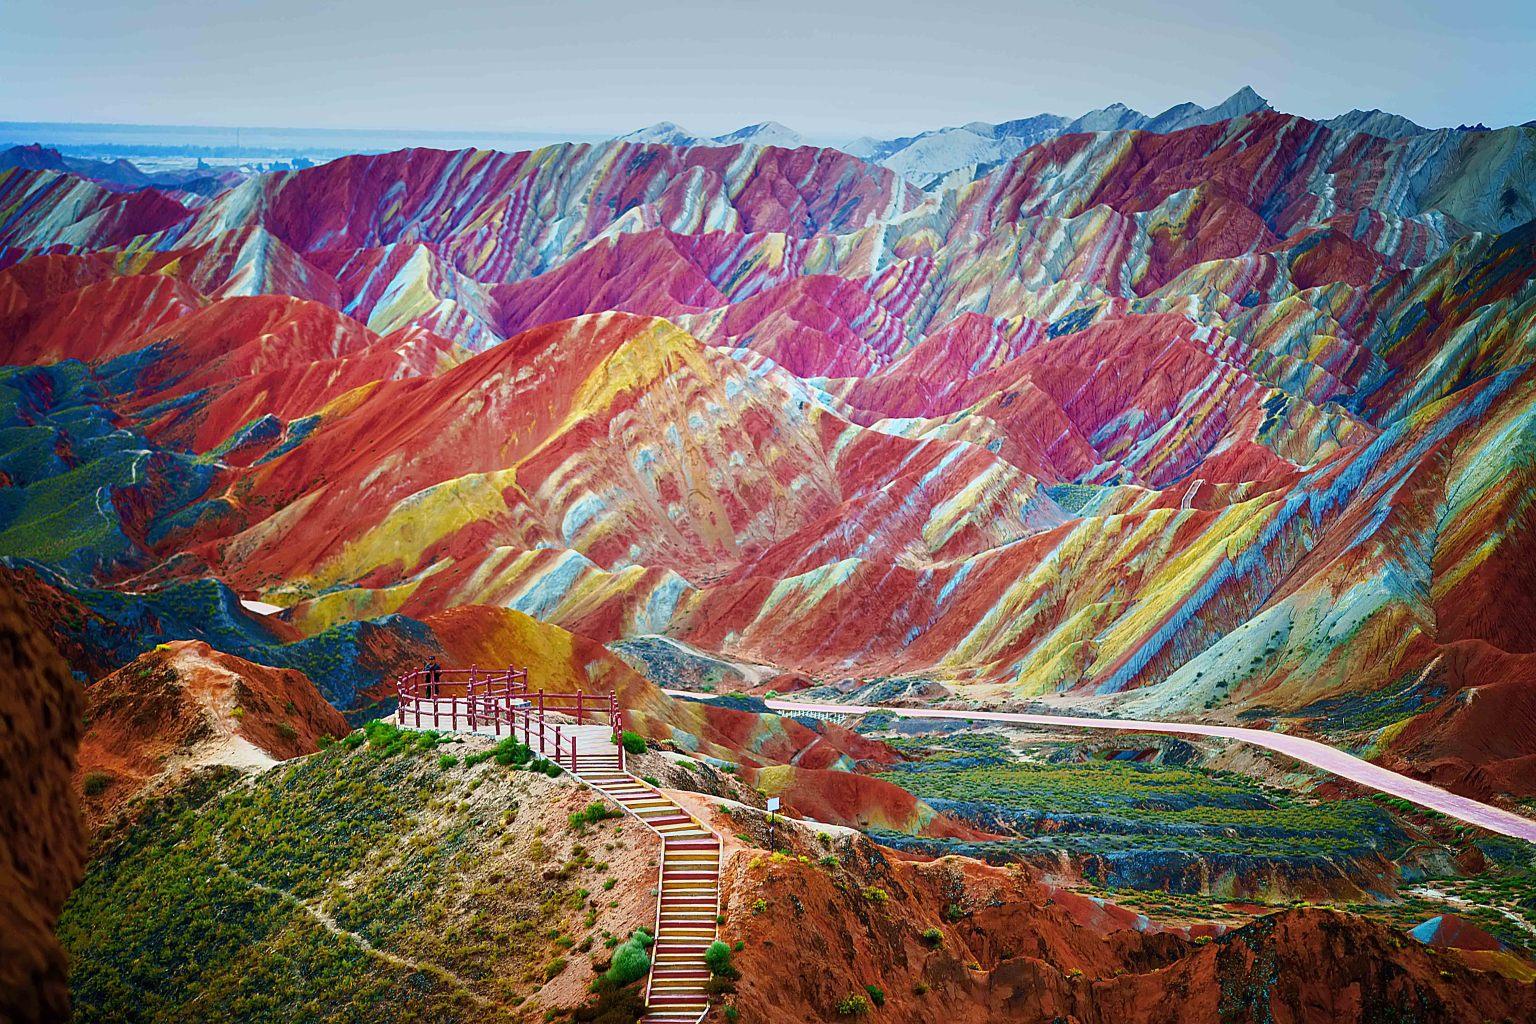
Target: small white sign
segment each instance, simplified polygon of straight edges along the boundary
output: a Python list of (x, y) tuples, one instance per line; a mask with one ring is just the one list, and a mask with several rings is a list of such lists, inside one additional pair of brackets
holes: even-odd
[(776, 797), (769, 797), (766, 804), (766, 808), (769, 813), (773, 813), (778, 811), (780, 807), (780, 798)]

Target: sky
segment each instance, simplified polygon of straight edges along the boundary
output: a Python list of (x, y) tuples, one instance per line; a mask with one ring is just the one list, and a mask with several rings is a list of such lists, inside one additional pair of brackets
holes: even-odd
[(817, 140), (894, 135), (975, 120), (998, 121), (1043, 112), (1075, 115), (1119, 100), (1151, 114), (1186, 99), (1210, 106), (1247, 84), (1286, 112), (1324, 118), (1355, 107), (1388, 109), (1431, 127), (1478, 122), (1499, 126), (1536, 119), (1536, 4), (1526, 0), (1405, 0), (1242, 2), (1222, 0), (1051, 2), (1000, 0), (950, 6), (934, 0), (775, 0), (669, 3), (664, 0), (566, 0), (540, 4), (403, 0), (0, 0), (0, 120), (340, 128), (526, 131), (607, 136), (666, 119), (706, 135), (776, 119)]

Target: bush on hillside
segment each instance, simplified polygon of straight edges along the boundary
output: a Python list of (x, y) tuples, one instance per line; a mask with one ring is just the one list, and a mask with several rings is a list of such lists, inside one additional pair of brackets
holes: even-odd
[(647, 947), (654, 941), (648, 933), (638, 928), (635, 933), (615, 950), (611, 963), (604, 976), (611, 982), (617, 985), (626, 985), (645, 976), (652, 964)]
[(869, 1001), (864, 994), (849, 994), (837, 1004), (836, 1011), (838, 1015), (848, 1017), (857, 1017), (867, 1015), (870, 1009)]
[(739, 972), (733, 967), (731, 947), (725, 941), (717, 940), (709, 945), (704, 954), (704, 960), (713, 975), (733, 979), (739, 977)]
[(583, 810), (570, 815), (569, 820), (571, 826), (579, 830), (590, 824), (595, 824), (603, 820), (621, 816), (622, 812), (601, 801), (592, 801)]

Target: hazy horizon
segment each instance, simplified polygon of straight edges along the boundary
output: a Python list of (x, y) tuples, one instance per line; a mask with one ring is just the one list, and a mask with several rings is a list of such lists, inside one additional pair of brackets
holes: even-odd
[(1400, 5), (1373, 0), (1342, 10), (1320, 0), (1295, 0), (1278, 20), (1270, 7), (1240, 10), (1209, 0), (1193, 0), (1177, 10), (1126, 0), (1075, 10), (1039, 2), (982, 3), (935, 18), (928, 6), (907, 0), (830, 5), (792, 0), (776, 5), (685, 3), (639, 9), (611, 0), (586, 0), (561, 6), (460, 4), (423, 23), (414, 5), (343, 0), (319, 9), (295, 1), (155, 0), (131, 7), (90, 0), (65, 8), (24, 0), (7, 11), (8, 32), (0, 41), (0, 121), (99, 125), (560, 135), (604, 138), (665, 120), (709, 136), (772, 120), (819, 140), (901, 135), (973, 121), (999, 121), (1046, 112), (1072, 116), (1119, 101), (1150, 114), (1188, 100), (1208, 107), (1248, 84), (1283, 111), (1323, 119), (1357, 108), (1388, 110), (1430, 128), (1482, 122), (1495, 128), (1536, 118), (1536, 7), (1499, 0), (1468, 0), (1452, 9), (1422, 0)]

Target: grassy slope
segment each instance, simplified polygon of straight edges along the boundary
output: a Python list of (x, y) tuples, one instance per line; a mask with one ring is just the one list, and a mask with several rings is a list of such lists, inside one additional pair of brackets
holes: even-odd
[[(248, 781), (227, 774), (206, 777), (158, 807), (98, 856), (65, 911), (59, 932), (75, 963), (72, 984), (78, 1019), (125, 1021), (506, 1021), (542, 1018), (545, 1006), (579, 1003), (592, 976), (582, 965), (606, 960), (608, 944), (645, 918), (650, 891), (638, 885), (603, 888), (613, 871), (602, 861), (632, 830), (612, 821), (572, 833), (564, 818), (588, 798), (570, 779), (552, 780), (487, 762), (442, 766), (445, 749), (383, 743), (353, 750), (344, 744), (276, 767)], [(629, 888), (637, 899), (616, 900)]]

